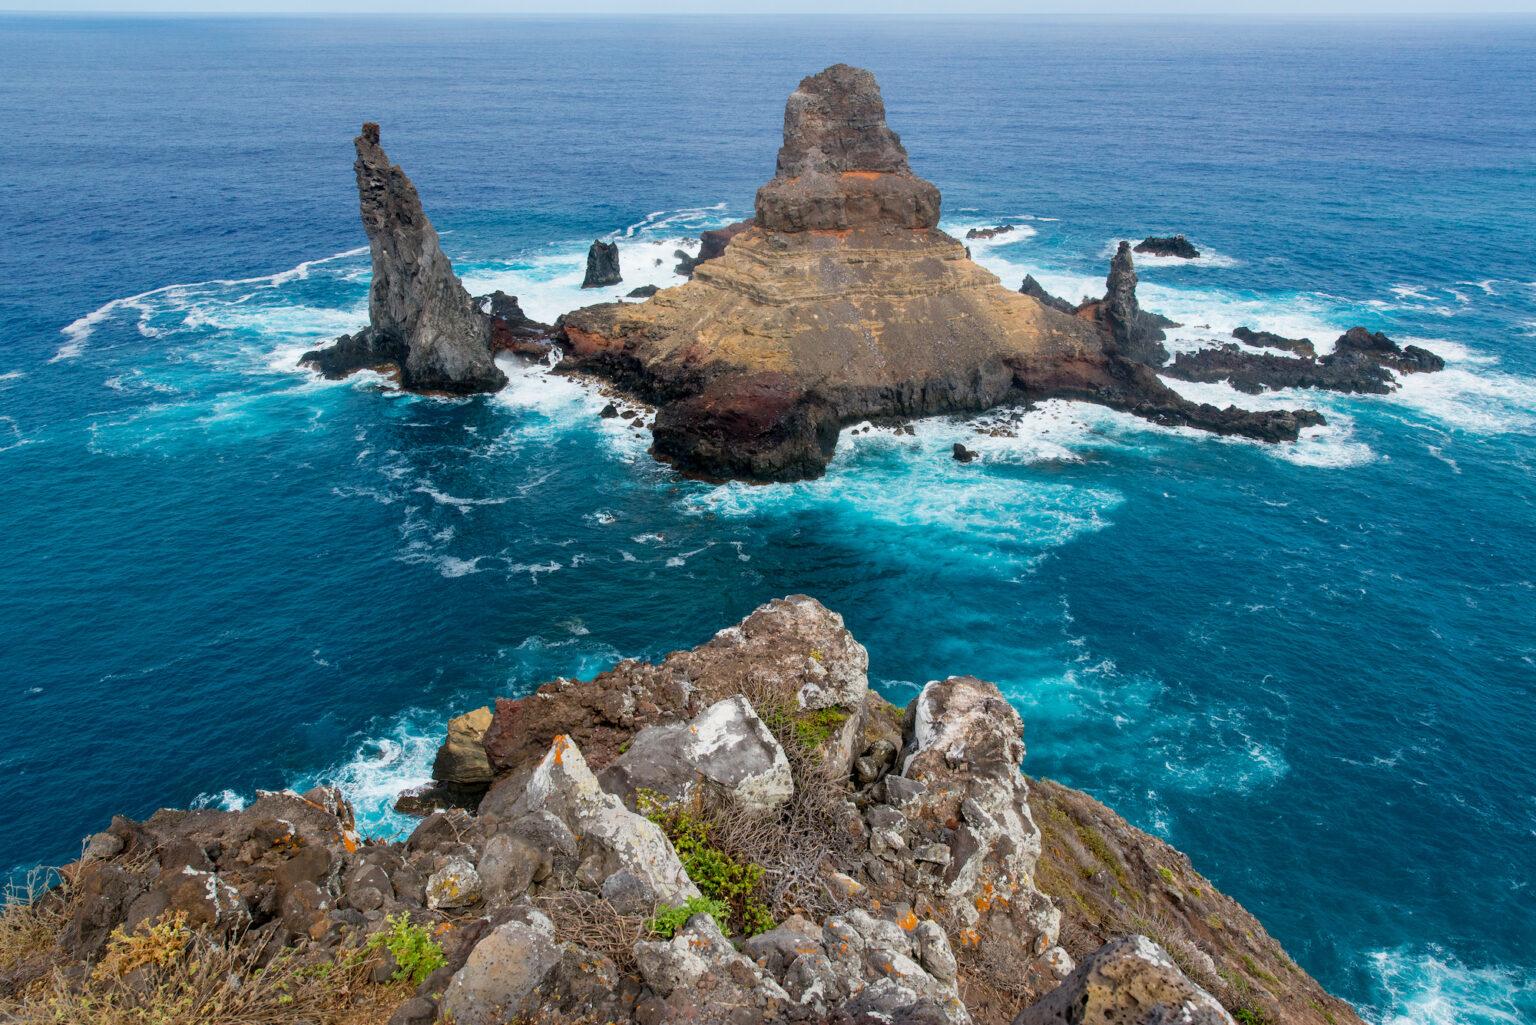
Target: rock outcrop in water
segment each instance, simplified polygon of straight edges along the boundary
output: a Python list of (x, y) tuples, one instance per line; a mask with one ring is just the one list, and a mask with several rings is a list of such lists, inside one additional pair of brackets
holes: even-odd
[(1310, 357), (1315, 356), (1315, 347), (1310, 339), (1294, 339), (1263, 331), (1255, 331), (1244, 326), (1240, 326), (1232, 331), (1232, 336), (1244, 345), (1255, 348), (1274, 348), (1288, 351), (1297, 356)]
[[(652, 664), (628, 661), (586, 683), (563, 679), (453, 720), (434, 774), (482, 789), (477, 808), (431, 812), (403, 843), (361, 840), (349, 806), (334, 789), (262, 794), (242, 811), (160, 811), (143, 823), (117, 817), (40, 902), (37, 922), (53, 931), (35, 956), (0, 973), (0, 1014), (26, 1001), (43, 978), (65, 988), (102, 986), (126, 965), (142, 994), (177, 970), (174, 961), (127, 961), (134, 937), (170, 929), (178, 956), (233, 957), (220, 972), (237, 992), (261, 989), (260, 970), (281, 973), (275, 1001), (311, 1000), (314, 980), (343, 979), (349, 993), (423, 966), (417, 977), (376, 994), (372, 1020), (394, 1025), (544, 1023), (857, 1023), (1153, 1025), (1260, 1021), (1360, 1025), (1350, 1008), (1325, 994), (1238, 905), (1215, 890), (1176, 850), (1134, 829), (1086, 795), (1022, 775), (1023, 721), (992, 684), (965, 676), (929, 682), (903, 711), (868, 689), (868, 656), (838, 616), (806, 596), (772, 601), (702, 645)], [(414, 949), (388, 943), (406, 924), (417, 930)], [(441, 960), (407, 961), (432, 948)]]
[(581, 288), (586, 289), (609, 286), (622, 282), (617, 242), (605, 242), (597, 240), (590, 245), (587, 257), (585, 273)]
[(1434, 372), (1444, 368), (1444, 360), (1419, 346), (1401, 346), (1383, 334), (1355, 326), (1336, 340), (1333, 352), (1320, 358), (1310, 356), (1311, 344), (1308, 340), (1292, 340), (1262, 333), (1249, 332), (1238, 338), (1248, 345), (1290, 344), (1294, 351), (1307, 351), (1309, 355), (1287, 356), (1247, 352), (1229, 344), (1192, 353), (1180, 353), (1163, 372), (1169, 376), (1190, 381), (1208, 382), (1225, 381), (1238, 390), (1251, 394), (1284, 388), (1314, 388), (1349, 393), (1387, 394), (1399, 387), (1395, 374)]
[(1135, 252), (1144, 254), (1185, 259), (1197, 259), (1202, 254), (1183, 234), (1166, 237), (1148, 237), (1134, 247)]
[(1164, 327), (1173, 326), (1166, 318), (1141, 310), (1136, 293), (1138, 279), (1129, 243), (1121, 241), (1113, 258), (1106, 284), (1106, 297), (1099, 302), (1086, 304), (1078, 309), (1078, 314), (1093, 319), (1105, 329), (1112, 339), (1116, 350), (1127, 359), (1153, 367), (1159, 367), (1168, 360), (1168, 351), (1161, 343), (1166, 338)]
[[(774, 177), (758, 191), (754, 225), (738, 233), (720, 256), (696, 267), (693, 280), (638, 304), (606, 304), (572, 312), (563, 320), (566, 370), (598, 375), (658, 406), (652, 452), (688, 472), (708, 477), (769, 481), (817, 477), (831, 458), (841, 426), (864, 419), (979, 411), (1003, 403), (1058, 397), (1086, 399), (1157, 421), (1270, 440), (1287, 440), (1322, 419), (1312, 412), (1255, 412), (1190, 403), (1163, 384), (1150, 367), (1156, 322), (1113, 304), (1103, 317), (1071, 316), (1006, 288), (967, 257), (962, 244), (938, 230), (940, 191), (912, 172), (898, 136), (887, 125), (879, 89), (869, 72), (840, 64), (803, 80), (786, 104), (783, 143)], [(1123, 321), (1123, 339), (1111, 333)]]
[(369, 299), (369, 327), (355, 335), (341, 337), (331, 347), (306, 353), (300, 361), (335, 379), (362, 369), (394, 369), (404, 387), (415, 391), (461, 394), (499, 390), (507, 381), (492, 359), (490, 321), (458, 280), (425, 213), (414, 185), (399, 167), (391, 164), (380, 144), (379, 125), (368, 122), (355, 140), (355, 169), (362, 221), (369, 240), (373, 275)]

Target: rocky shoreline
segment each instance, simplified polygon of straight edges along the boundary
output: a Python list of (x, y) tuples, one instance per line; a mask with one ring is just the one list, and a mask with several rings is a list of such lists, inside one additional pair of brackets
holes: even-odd
[(342, 793), (263, 793), (241, 811), (160, 811), (142, 823), (117, 817), (32, 905), (5, 914), (51, 914), (54, 928), (33, 954), (0, 974), (0, 1012), (97, 992), (140, 938), (173, 934), (172, 950), (112, 980), (145, 1001), (196, 951), (239, 951), (249, 989), (280, 965), (299, 984), (351, 967), (358, 987), (389, 985), (363, 1020), (394, 1025), (639, 1022), (1015, 1023), (1350, 1023), (1360, 1019), (1308, 977), (1240, 906), (1218, 892), (1180, 854), (1079, 792), (1022, 774), (1023, 722), (992, 684), (965, 676), (930, 682), (905, 710), (889, 705), (867, 685), (868, 654), (834, 613), (804, 595), (770, 602), (700, 646), (650, 664), (629, 660), (587, 682), (563, 679), (454, 719), (434, 767), (435, 791), (402, 797), (426, 815), (403, 843), (360, 838)]

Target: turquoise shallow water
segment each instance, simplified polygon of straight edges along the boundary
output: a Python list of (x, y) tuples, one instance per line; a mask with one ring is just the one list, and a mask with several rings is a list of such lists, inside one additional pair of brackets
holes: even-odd
[[(803, 590), (839, 610), (872, 653), (872, 677), (898, 702), (932, 677), (965, 671), (995, 680), (1026, 715), (1029, 770), (1084, 788), (1188, 852), (1201, 870), (1253, 909), (1304, 966), (1379, 1022), (1536, 1021), (1536, 734), (1531, 725), (1536, 402), (1536, 127), (1536, 25), (1124, 25), (1030, 22), (92, 20), (0, 19), (0, 210), (9, 238), (0, 251), (0, 674), (9, 711), (0, 724), (0, 863), (59, 861), (114, 812), (245, 800), (255, 788), (340, 781), (380, 834), (408, 827), (387, 810), (395, 790), (424, 778), (447, 715), (552, 678), (697, 643), (768, 598)], [(1161, 429), (1089, 406), (1051, 402), (1027, 415), (1021, 438), (991, 438), (958, 421), (848, 437), (824, 480), (769, 489), (687, 483), (648, 459), (643, 438), (596, 417), (601, 399), (530, 367), (495, 397), (453, 403), (384, 393), (370, 380), (323, 384), (294, 368), (297, 353), (366, 320), (367, 262), (352, 189), (350, 139), (363, 119), (381, 120), (387, 149), (412, 175), (471, 289), (507, 288), (544, 319), (594, 298), (576, 288), (587, 242), (617, 236), (628, 287), (670, 281), (671, 251), (699, 229), (741, 217), (771, 169), (784, 96), (801, 76), (838, 59), (873, 68), (917, 170), (943, 188), (948, 229), (1009, 222), (1021, 229), (975, 254), (1012, 286), (1028, 271), (1070, 298), (1099, 290), (1113, 239), (1184, 230), (1211, 255), (1196, 266), (1143, 262), (1144, 304), (1187, 324), (1172, 344), (1192, 347), (1239, 324), (1324, 339), (1357, 322), (1439, 351), (1451, 366), (1386, 398), (1313, 397), (1331, 423), (1294, 446), (1268, 447)], [(956, 439), (984, 454), (968, 467), (947, 458)]]

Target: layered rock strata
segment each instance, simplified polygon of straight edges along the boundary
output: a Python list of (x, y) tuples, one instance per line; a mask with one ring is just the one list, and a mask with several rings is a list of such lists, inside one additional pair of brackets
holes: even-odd
[(499, 390), (507, 381), (492, 359), (491, 323), (454, 274), (412, 182), (397, 165), (392, 165), (380, 144), (379, 125), (368, 122), (354, 142), (357, 155), (355, 166), (361, 215), (370, 246), (372, 275), (369, 299), (369, 326), (355, 335), (344, 336), (328, 347), (306, 353), (300, 360), (330, 378), (340, 378), (361, 369), (394, 371), (404, 387), (415, 391), (461, 394)]
[[(142, 824), (121, 818), (89, 841), (50, 899), (60, 925), (52, 961), (0, 978), (0, 1002), (44, 972), (85, 985), (118, 936), (171, 920), (259, 966), (274, 963), (322, 976), (345, 963), (386, 981), (397, 965), (371, 941), (409, 921), (441, 951), (442, 963), (417, 985), (396, 987), (391, 1025), (546, 1023), (853, 1023), (1153, 1025), (1271, 1020), (1359, 1025), (1349, 1008), (1324, 994), (1235, 903), (1220, 895), (1171, 848), (1133, 829), (1084, 795), (1021, 775), (1023, 722), (992, 684), (966, 676), (930, 682), (903, 712), (867, 689), (868, 656), (837, 615), (802, 595), (765, 605), (702, 645), (652, 664), (628, 662), (588, 683), (557, 681), (498, 708), (482, 736), (483, 710), (454, 721), (438, 761), (442, 775), (497, 778), (474, 813), (458, 808), (430, 813), (404, 842), (362, 842), (337, 791), (264, 794), (242, 811), (161, 811)], [(730, 910), (746, 889), (764, 908), (746, 929)], [(706, 897), (718, 903), (662, 927), (660, 913)], [(679, 812), (658, 818), (658, 801)]]
[(767, 481), (817, 477), (831, 458), (841, 426), (857, 420), (971, 411), (1054, 396), (1091, 400), (1154, 420), (1271, 440), (1291, 439), (1319, 417), (1306, 411), (1257, 413), (1190, 403), (1166, 387), (1143, 361), (1147, 317), (1134, 317), (1120, 291), (1104, 304), (1103, 316), (1070, 316), (1001, 286), (996, 277), (968, 259), (962, 244), (938, 230), (940, 191), (912, 172), (898, 136), (887, 126), (881, 92), (869, 72), (840, 64), (803, 80), (787, 102), (776, 175), (758, 191), (754, 225), (738, 233), (720, 256), (696, 267), (693, 280), (638, 304), (606, 304), (579, 310), (564, 317), (565, 367), (604, 377), (660, 407), (653, 431), (655, 455), (699, 476)]

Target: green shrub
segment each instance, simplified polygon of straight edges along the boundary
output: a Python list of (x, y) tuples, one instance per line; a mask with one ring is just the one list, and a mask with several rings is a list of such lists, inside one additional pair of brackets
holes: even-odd
[(408, 981), (418, 987), (432, 972), (446, 964), (444, 952), (425, 925), (412, 925), (407, 911), (386, 918), (387, 929), (369, 937), (365, 950), (374, 951), (384, 947), (393, 957), (397, 966), (393, 977), (394, 981)]
[(730, 909), (723, 902), (703, 897), (694, 897), (679, 905), (664, 905), (657, 909), (655, 916), (647, 922), (647, 927), (654, 935), (670, 939), (696, 914), (708, 914), (714, 919), (723, 931), (727, 931)]
[(775, 924), (771, 911), (759, 896), (764, 872), (762, 865), (741, 862), (709, 842), (710, 823), (682, 806), (648, 790), (637, 793), (637, 805), (643, 814), (662, 829), (672, 843), (687, 874), (707, 900), (719, 902), (727, 908), (727, 916), (719, 921), (724, 933), (737, 932), (749, 936), (770, 930)]
[(823, 746), (843, 725), (849, 717), (849, 713), (840, 708), (832, 707), (803, 713), (794, 718), (793, 731), (797, 740), (807, 749), (816, 750)]

